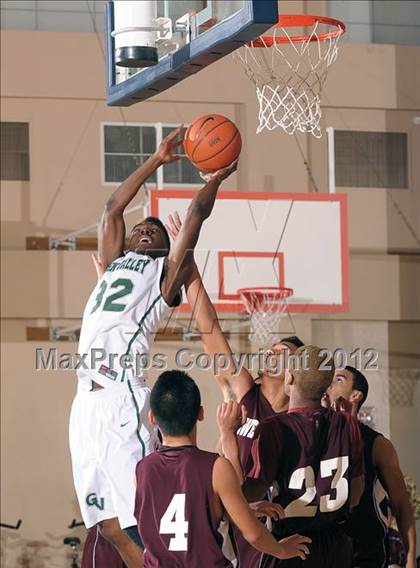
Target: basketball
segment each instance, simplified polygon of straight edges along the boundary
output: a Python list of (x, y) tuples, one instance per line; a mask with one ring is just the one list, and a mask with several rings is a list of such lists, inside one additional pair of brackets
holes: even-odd
[(240, 133), (235, 124), (225, 116), (210, 114), (201, 117), (197, 119), (190, 125), (185, 134), (184, 143), (185, 153), (193, 164), (201, 171), (215, 171), (228, 166), (237, 159), (240, 153), (242, 144)]

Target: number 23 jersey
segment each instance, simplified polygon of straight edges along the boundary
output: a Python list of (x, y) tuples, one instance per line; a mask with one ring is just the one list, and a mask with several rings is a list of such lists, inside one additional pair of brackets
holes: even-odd
[(136, 377), (141, 377), (146, 374), (143, 369), (147, 366), (147, 359), (153, 341), (152, 334), (156, 332), (161, 322), (169, 312), (170, 308), (163, 298), (160, 289), (166, 257), (153, 258), (149, 256), (130, 251), (111, 263), (91, 294), (84, 310), (78, 353), (85, 356), (85, 364), (78, 369), (79, 387), (85, 390), (90, 390), (92, 380), (104, 387)]
[(319, 531), (345, 520), (349, 512), (351, 478), (363, 474), (363, 460), (361, 436), (357, 420), (348, 415), (319, 407), (292, 409), (287, 412), (277, 414), (265, 420), (257, 431), (252, 448), (250, 470), (247, 477), (259, 479), (269, 486), (274, 485), (273, 500), (281, 505), (285, 510), (286, 518), (273, 524), (273, 534), (278, 539), (299, 532), (305, 534)]

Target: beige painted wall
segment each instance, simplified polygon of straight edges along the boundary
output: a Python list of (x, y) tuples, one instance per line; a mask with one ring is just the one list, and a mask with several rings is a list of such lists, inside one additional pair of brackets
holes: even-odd
[[(95, 276), (90, 252), (46, 251), (2, 251), (2, 302), (1, 306), (3, 318), (80, 318), (87, 297), (95, 284)], [(420, 261), (418, 257), (407, 256), (353, 253), (350, 258), (350, 313), (329, 316), (333, 318), (372, 319), (392, 320), (420, 318), (420, 309), (417, 284), (420, 279)]]

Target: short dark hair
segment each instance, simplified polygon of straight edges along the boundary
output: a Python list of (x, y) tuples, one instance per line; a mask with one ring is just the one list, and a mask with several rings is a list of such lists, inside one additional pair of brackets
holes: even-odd
[(167, 242), (167, 246), (169, 250), (170, 248), (170, 244), (171, 244), (169, 235), (167, 230), (165, 226), (159, 218), (151, 216), (150, 216), (146, 218), (141, 222), (147, 222), (152, 224), (160, 228), (163, 232), (165, 236)]
[(151, 392), (150, 403), (152, 412), (158, 424), (159, 428), (164, 435), (175, 436), (181, 436), (188, 435), (193, 429), (196, 424), (201, 404), (201, 399), (200, 392), (196, 383), (187, 373), (177, 370), (170, 370), (162, 373), (158, 378)]
[(358, 405), (358, 411), (367, 398), (369, 389), (368, 382), (365, 376), (357, 369), (351, 366), (346, 366), (344, 369), (352, 373), (353, 379), (353, 389), (361, 392), (363, 396)]
[(292, 336), (284, 338), (278, 343), (288, 343), (293, 345), (297, 348), (305, 346), (304, 345), (304, 344), (300, 339), (299, 337), (295, 336)]
[(335, 372), (334, 363), (332, 359), (327, 360), (324, 354), (326, 350), (317, 346), (307, 345), (298, 348), (293, 355), (294, 359), (293, 364), (296, 360), (297, 365), (296, 369), (289, 369), (295, 381), (295, 384), (301, 393), (306, 399), (319, 403), (323, 395), (331, 384)]

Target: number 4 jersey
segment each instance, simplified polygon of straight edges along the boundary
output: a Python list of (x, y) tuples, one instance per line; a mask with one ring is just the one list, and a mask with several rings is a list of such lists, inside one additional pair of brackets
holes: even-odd
[(311, 408), (293, 409), (269, 418), (262, 423), (254, 441), (251, 455), (252, 465), (248, 477), (259, 479), (269, 486), (274, 486), (274, 501), (279, 503), (285, 510), (286, 519), (274, 522), (273, 533), (277, 539), (297, 533), (312, 535), (332, 529), (346, 520), (349, 511), (351, 479), (363, 474), (363, 460), (361, 436), (357, 420), (343, 413), (317, 407)]
[(216, 504), (212, 481), (213, 467), (219, 455), (201, 450), (194, 446), (163, 447), (137, 464), (136, 474), (137, 484), (135, 514), (141, 539), (145, 546), (144, 568), (222, 568), (235, 566), (233, 548), (229, 535), (228, 525), (219, 518), (215, 511)]
[(165, 257), (154, 258), (131, 251), (111, 263), (91, 294), (84, 311), (79, 346), (79, 355), (84, 357), (84, 364), (78, 369), (79, 387), (83, 390), (90, 390), (92, 380), (104, 387), (136, 377), (143, 377), (147, 367), (152, 335), (169, 311), (169, 307), (161, 295), (160, 286), (165, 261)]

